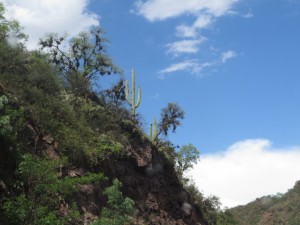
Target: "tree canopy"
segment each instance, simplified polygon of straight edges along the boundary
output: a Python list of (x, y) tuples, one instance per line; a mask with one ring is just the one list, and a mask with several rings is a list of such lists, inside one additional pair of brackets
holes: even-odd
[(103, 31), (99, 28), (95, 28), (87, 32), (81, 32), (78, 36), (71, 39), (68, 45), (68, 50), (65, 50), (66, 42), (68, 41), (66, 36), (59, 37), (57, 34), (50, 34), (45, 40), (41, 39), (39, 43), (42, 49), (48, 49), (49, 51), (50, 62), (55, 65), (64, 77), (67, 85), (76, 95), (83, 96), (90, 90), (92, 85), (91, 82), (101, 76), (105, 75), (110, 75), (114, 73), (121, 73), (121, 71), (111, 60), (106, 53), (105, 48), (105, 44), (107, 41), (103, 36)]
[(193, 168), (193, 164), (196, 163), (199, 158), (200, 153), (198, 149), (194, 146), (191, 144), (187, 144), (189, 145), (183, 145), (177, 153), (177, 170), (180, 175), (182, 175), (184, 171), (185, 171), (190, 168)]
[(167, 107), (163, 108), (161, 111), (161, 120), (159, 124), (158, 125), (159, 130), (158, 134), (162, 133), (167, 136), (170, 130), (171, 128), (173, 133), (176, 131), (177, 126), (181, 125), (180, 124), (180, 120), (183, 119), (184, 119), (184, 112), (178, 104), (174, 103), (168, 103)]

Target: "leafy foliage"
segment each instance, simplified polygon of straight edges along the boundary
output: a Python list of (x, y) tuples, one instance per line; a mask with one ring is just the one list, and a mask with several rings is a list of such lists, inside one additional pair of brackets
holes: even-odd
[(115, 108), (119, 109), (122, 104), (126, 99), (125, 90), (124, 79), (123, 81), (122, 79), (118, 81), (117, 84), (113, 85), (114, 86), (110, 89), (106, 90), (106, 93), (107, 97), (111, 103), (112, 103)]
[(103, 36), (103, 32), (99, 27), (88, 32), (82, 32), (76, 37), (71, 40), (68, 53), (62, 50), (64, 41), (66, 41), (66, 37), (58, 37), (57, 35), (53, 34), (44, 40), (40, 40), (40, 44), (42, 48), (46, 48), (50, 50), (50, 60), (63, 74), (67, 82), (67, 84), (75, 95), (82, 96), (86, 95), (91, 87), (91, 81), (98, 75), (108, 75), (120, 72), (120, 70), (114, 65), (109, 57), (105, 53), (105, 42), (107, 41)]
[(192, 180), (185, 180), (184, 182), (184, 186), (185, 188), (189, 193), (192, 199), (192, 200), (197, 207), (199, 207), (202, 212), (204, 217), (209, 225), (240, 225), (235, 220), (232, 214), (228, 209), (222, 210), (221, 208), (221, 204), (218, 197), (214, 196), (205, 197), (197, 188), (195, 184)]
[(193, 168), (193, 164), (197, 162), (198, 161), (200, 152), (199, 151), (196, 147), (191, 144), (189, 144), (181, 147), (179, 151), (177, 153), (177, 163), (176, 170), (181, 176), (183, 173), (183, 172), (190, 168)]
[(13, 38), (14, 37), (19, 40), (26, 40), (27, 36), (19, 30), (21, 30), (19, 23), (15, 20), (9, 20), (4, 17), (5, 10), (3, 4), (4, 3), (0, 3), (0, 41), (10, 41), (9, 38)]
[(18, 22), (14, 20), (9, 20), (4, 17), (5, 10), (2, 3), (0, 1), (0, 74), (10, 73), (12, 72), (20, 74), (26, 69), (25, 65), (27, 60), (24, 60), (24, 55), (26, 55), (23, 50), (24, 50), (24, 43), (28, 37), (23, 33), (21, 32), (21, 28)]
[(103, 181), (105, 177), (101, 174), (92, 174), (77, 178), (61, 177), (58, 176), (58, 168), (63, 162), (55, 160), (51, 160), (44, 158), (38, 158), (32, 155), (26, 154), (19, 165), (18, 170), (19, 179), (15, 186), (12, 198), (9, 198), (4, 202), (3, 207), (4, 213), (12, 224), (35, 224), (39, 225), (54, 224), (67, 224), (70, 222), (75, 220), (79, 213), (76, 209), (68, 208), (68, 213), (62, 216), (57, 212), (57, 206), (61, 206), (61, 203), (64, 198), (76, 191), (79, 184), (86, 184)]
[(0, 179), (6, 182), (7, 181), (13, 180), (13, 176), (16, 168), (16, 164), (20, 157), (20, 148), (19, 146), (20, 142), (18, 134), (23, 127), (24, 119), (25, 121), (24, 114), (24, 110), (14, 105), (14, 103), (8, 99), (4, 94), (0, 98), (0, 147), (1, 145), (0, 157), (1, 161), (0, 166)]
[(169, 132), (170, 129), (172, 129), (173, 134), (176, 130), (177, 126), (181, 125), (180, 124), (180, 119), (184, 119), (184, 112), (180, 107), (180, 106), (175, 103), (168, 103), (167, 107), (162, 109), (161, 114), (161, 120), (159, 124), (158, 125), (159, 130), (158, 134), (162, 133), (167, 136)]
[(122, 192), (119, 191), (122, 185), (120, 181), (118, 179), (114, 179), (113, 182), (112, 186), (106, 188), (104, 192), (102, 192), (108, 196), (108, 208), (104, 207), (101, 214), (101, 218), (93, 222), (91, 225), (124, 225), (128, 224), (129, 225), (132, 220), (131, 216), (133, 215), (134, 209), (134, 201), (131, 199), (127, 197), (123, 197)]
[[(2, 96), (0, 96), (0, 128), (0, 135), (3, 136), (12, 131), (12, 128), (10, 124), (10, 116), (4, 114), (5, 112), (5, 107), (8, 102), (8, 100), (6, 96), (4, 95)], [(2, 110), (2, 114), (1, 112)]]

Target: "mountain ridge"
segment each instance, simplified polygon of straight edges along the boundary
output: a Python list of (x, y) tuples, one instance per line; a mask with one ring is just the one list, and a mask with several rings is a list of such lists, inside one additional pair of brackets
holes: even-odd
[(247, 204), (243, 206), (239, 206), (229, 209), (238, 224), (243, 225), (270, 225), (277, 224), (296, 225), (300, 225), (300, 181), (297, 181), (292, 189), (288, 190), (285, 194), (269, 195), (258, 198), (254, 201)]

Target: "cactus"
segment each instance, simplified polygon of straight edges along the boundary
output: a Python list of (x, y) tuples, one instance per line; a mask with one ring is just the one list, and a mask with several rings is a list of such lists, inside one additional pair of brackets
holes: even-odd
[(156, 118), (154, 118), (154, 129), (153, 136), (153, 140), (156, 140), (158, 135), (158, 130), (156, 120)]
[(132, 110), (132, 116), (135, 117), (136, 115), (135, 111), (138, 106), (140, 105), (141, 95), (141, 91), (139, 86), (138, 91), (138, 98), (136, 103), (135, 100), (135, 79), (134, 70), (132, 70), (132, 87), (131, 94), (132, 96), (130, 101), (128, 86), (128, 79), (126, 82), (125, 89), (126, 99), (130, 106), (131, 106)]
[[(156, 118), (154, 118), (154, 123), (152, 124), (150, 124), (150, 139), (153, 141), (157, 139), (158, 134), (158, 130), (156, 120)], [(153, 129), (154, 127), (154, 131)]]
[(150, 135), (149, 136), (152, 141), (153, 139), (153, 131), (152, 133), (153, 128), (153, 124), (150, 124)]

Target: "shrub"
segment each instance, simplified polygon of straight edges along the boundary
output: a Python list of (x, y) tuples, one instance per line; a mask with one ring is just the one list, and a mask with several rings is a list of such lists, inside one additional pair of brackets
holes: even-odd
[(218, 197), (214, 196), (206, 197), (200, 192), (196, 186), (196, 185), (193, 180), (189, 180), (187, 179), (182, 181), (184, 181), (184, 187), (188, 192), (189, 193), (194, 204), (201, 210), (203, 215), (205, 219), (208, 223), (208, 225), (237, 225), (236, 221), (234, 219), (233, 215), (227, 210), (222, 210), (221, 208), (221, 204)]
[(88, 157), (91, 164), (95, 166), (99, 164), (101, 161), (109, 158), (112, 156), (121, 156), (123, 151), (123, 146), (120, 142), (115, 141), (109, 136), (105, 134), (102, 134), (102, 135), (94, 137), (93, 141), (87, 151)]
[(2, 207), (2, 209), (11, 224), (53, 225), (54, 224), (60, 225), (69, 223), (76, 220), (79, 216), (79, 212), (76, 208), (68, 207), (68, 213), (63, 216), (60, 215), (57, 209), (65, 197), (77, 191), (78, 184), (86, 184), (103, 181), (106, 178), (101, 174), (91, 174), (81, 177), (74, 178), (66, 177), (62, 178), (58, 177), (58, 167), (66, 161), (52, 160), (45, 158), (38, 158), (29, 154), (25, 154), (17, 169), (19, 179), (15, 184), (14, 193), (11, 198), (6, 199)]
[(102, 209), (101, 218), (91, 223), (91, 225), (127, 225), (131, 224), (132, 220), (132, 216), (134, 211), (134, 201), (128, 197), (124, 197), (120, 191), (118, 190), (121, 188), (122, 184), (118, 179), (114, 179), (113, 181), (113, 185), (105, 189), (104, 194), (108, 195), (108, 208), (105, 207)]
[(187, 169), (193, 168), (193, 164), (197, 163), (197, 160), (198, 162), (200, 152), (199, 151), (196, 147), (191, 144), (187, 144), (189, 145), (183, 145), (177, 153), (176, 156), (177, 161), (176, 170), (179, 175), (182, 176), (184, 171), (189, 170)]

